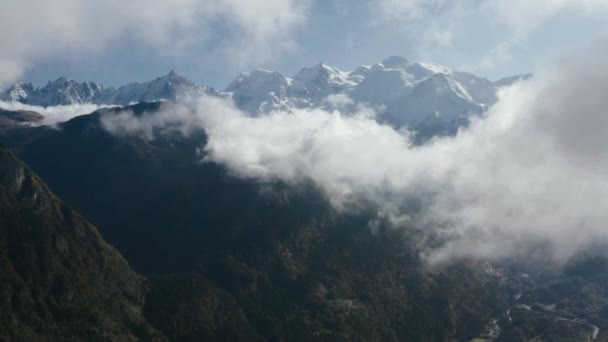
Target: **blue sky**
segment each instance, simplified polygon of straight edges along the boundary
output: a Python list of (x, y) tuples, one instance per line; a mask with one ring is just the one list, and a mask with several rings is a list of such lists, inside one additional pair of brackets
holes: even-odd
[[(60, 76), (68, 76), (78, 80), (94, 80), (106, 85), (118, 85), (133, 81), (146, 81), (173, 69), (197, 82), (223, 89), (239, 72), (257, 68), (276, 70), (291, 75), (303, 67), (323, 62), (348, 71), (362, 64), (373, 64), (390, 55), (402, 55), (410, 59), (442, 64), (454, 69), (468, 71), (492, 79), (536, 71), (570, 50), (585, 47), (606, 35), (608, 26), (604, 23), (608, 8), (608, 1), (599, 0), (362, 0), (180, 0), (171, 2), (135, 0), (132, 6), (119, 1), (59, 0), (50, 5), (44, 0), (6, 0), (9, 10), (0, 15), (0, 43), (12, 50), (0, 52), (0, 81), (25, 80), (40, 84)], [(22, 22), (33, 23), (25, 31)]]

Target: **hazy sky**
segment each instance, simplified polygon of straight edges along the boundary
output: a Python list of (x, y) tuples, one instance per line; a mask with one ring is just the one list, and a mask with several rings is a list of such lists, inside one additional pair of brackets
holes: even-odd
[(491, 79), (536, 71), (561, 56), (564, 51), (587, 46), (607, 32), (608, 1), (602, 0), (265, 0), (224, 0), (132, 1), (127, 4), (123, 1), (61, 0), (51, 2), (44, 0), (1, 0), (5, 10), (0, 16), (0, 41), (5, 47), (0, 54), (0, 81), (20, 79), (40, 84), (63, 75), (79, 80), (95, 80), (107, 85), (118, 85), (131, 81), (145, 81), (174, 69), (197, 82), (223, 89), (239, 72), (257, 68), (277, 70), (291, 75), (303, 67), (322, 62), (347, 70), (362, 64), (373, 64), (390, 55), (402, 55), (410, 59), (439, 63), (454, 69), (473, 72)]

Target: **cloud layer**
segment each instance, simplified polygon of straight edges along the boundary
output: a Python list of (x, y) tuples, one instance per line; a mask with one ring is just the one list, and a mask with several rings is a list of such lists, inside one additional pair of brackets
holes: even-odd
[(217, 50), (226, 61), (242, 65), (270, 60), (295, 46), (292, 35), (306, 20), (308, 9), (308, 0), (267, 0), (262, 2), (253, 0), (178, 0), (174, 1), (146, 0), (125, 1), (63, 0), (54, 1), (38, 0), (23, 0), (7, 2), (0, 13), (0, 83), (16, 80), (31, 63), (51, 58), (72, 58), (76, 55), (85, 58), (103, 53), (104, 49), (120, 39), (129, 38), (147, 45), (159, 54), (170, 56), (196, 48), (207, 47), (210, 51)]
[[(412, 50), (424, 59), (431, 59), (447, 54), (457, 55), (464, 54), (468, 56), (458, 68), (482, 72), (494, 71), (501, 66), (509, 65), (513, 60), (527, 54), (537, 58), (544, 57), (547, 49), (554, 49), (551, 34), (560, 34), (564, 28), (565, 17), (578, 18), (583, 25), (588, 18), (600, 18), (608, 13), (608, 2), (601, 0), (493, 0), (489, 1), (469, 0), (458, 1), (440, 0), (369, 0), (369, 6), (375, 22), (389, 30), (396, 26), (411, 40)], [(589, 38), (601, 32), (597, 26), (592, 30), (586, 30), (586, 36), (577, 37), (587, 44)], [(565, 37), (560, 44), (571, 49), (577, 42)], [(536, 32), (543, 28), (548, 23), (552, 29), (535, 37)], [(529, 38), (534, 37), (537, 45), (542, 45), (542, 48), (531, 45)], [(530, 58), (527, 67), (529, 71), (539, 66), (530, 64)], [(568, 27), (576, 32), (579, 27)], [(474, 54), (467, 54), (467, 50), (472, 50)], [(559, 18), (560, 22), (550, 22)], [(456, 50), (450, 52), (445, 49)]]
[(523, 33), (542, 23), (549, 18), (562, 11), (569, 10), (575, 10), (590, 11), (607, 8), (608, 4), (601, 0), (495, 0), (489, 1), (465, 0), (457, 3), (447, 0), (380, 0), (371, 2), (370, 5), (379, 8), (382, 15), (389, 19), (395, 19), (406, 23), (421, 20), (426, 20), (430, 16), (447, 12), (454, 14), (458, 11), (471, 11), (480, 12), (500, 21), (514, 31)]
[(53, 126), (57, 124), (71, 119), (77, 116), (91, 113), (99, 109), (107, 106), (100, 106), (93, 104), (78, 104), (58, 106), (42, 107), (29, 105), (18, 102), (10, 102), (0, 101), (0, 109), (12, 111), (31, 111), (36, 112), (43, 116), (43, 120), (37, 124)]

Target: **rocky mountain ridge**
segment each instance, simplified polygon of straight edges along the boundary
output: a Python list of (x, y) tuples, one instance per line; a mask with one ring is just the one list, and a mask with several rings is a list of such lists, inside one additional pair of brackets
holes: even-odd
[(112, 87), (106, 88), (95, 82), (78, 82), (66, 77), (61, 77), (54, 81), (49, 81), (44, 87), (35, 87), (30, 83), (16, 83), (0, 94), (0, 101), (15, 101), (35, 106), (48, 107), (64, 105), (81, 104), (114, 105), (127, 105), (140, 102), (151, 102), (163, 100), (170, 100), (187, 101), (204, 94), (218, 94), (215, 90), (211, 88), (197, 85), (185, 77), (177, 74), (174, 70), (167, 74), (147, 82), (135, 82), (116, 88)]
[(231, 97), (239, 108), (251, 115), (263, 115), (274, 110), (283, 110), (321, 108), (332, 110), (337, 109), (346, 114), (354, 113), (362, 106), (370, 107), (377, 111), (377, 120), (397, 128), (407, 127), (411, 129), (438, 132), (447, 131), (452, 126), (460, 126), (472, 115), (478, 115), (496, 102), (498, 89), (530, 77), (530, 75), (514, 76), (494, 82), (468, 73), (453, 71), (443, 66), (428, 63), (412, 62), (403, 57), (393, 56), (371, 66), (362, 66), (348, 73), (322, 63), (302, 69), (290, 78), (278, 72), (259, 69), (240, 74), (224, 91), (218, 91), (210, 87), (200, 86), (173, 71), (166, 75), (147, 82), (130, 84), (117, 88), (106, 88), (94, 82), (79, 82), (62, 77), (42, 87), (35, 87), (29, 83), (17, 83), (0, 94), (0, 101), (15, 101), (43, 107), (87, 103), (102, 105), (125, 105), (141, 102), (151, 102), (163, 100), (190, 101), (202, 95)]

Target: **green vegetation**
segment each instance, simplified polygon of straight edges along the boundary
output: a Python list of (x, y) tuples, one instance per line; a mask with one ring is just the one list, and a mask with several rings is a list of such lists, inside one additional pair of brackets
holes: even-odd
[[(136, 274), (116, 250), (103, 241), (95, 228), (51, 193), (47, 186), (6, 149), (0, 152), (0, 221), (0, 340), (23, 341), (63, 340), (86, 341), (122, 340), (191, 341), (442, 341), (585, 341), (593, 337), (593, 326), (599, 327), (599, 341), (608, 330), (608, 265), (603, 257), (584, 256), (561, 269), (545, 271), (533, 261), (514, 262), (488, 270), (489, 265), (467, 260), (443, 267), (425, 268), (416, 252), (416, 231), (399, 231), (381, 226), (373, 235), (368, 226), (379, 209), (368, 203), (360, 203), (358, 211), (334, 211), (321, 191), (311, 184), (263, 183), (235, 178), (222, 167), (212, 163), (199, 163), (196, 156), (206, 138), (202, 130), (188, 138), (173, 136), (150, 140), (137, 136), (112, 136), (99, 125), (99, 113), (75, 118), (56, 130), (30, 128), (1, 136), (65, 200), (86, 216), (146, 279)], [(139, 115), (156, 107), (143, 103), (132, 108)], [(26, 176), (23, 183), (16, 181), (22, 170)]]
[(119, 253), (103, 241), (96, 229), (55, 197), (42, 182), (9, 151), (3, 149), (0, 153), (0, 340), (19, 341), (124, 341), (136, 339), (163, 340), (162, 336), (146, 323), (144, 317), (132, 308), (143, 304), (145, 291), (143, 279), (133, 272)]

